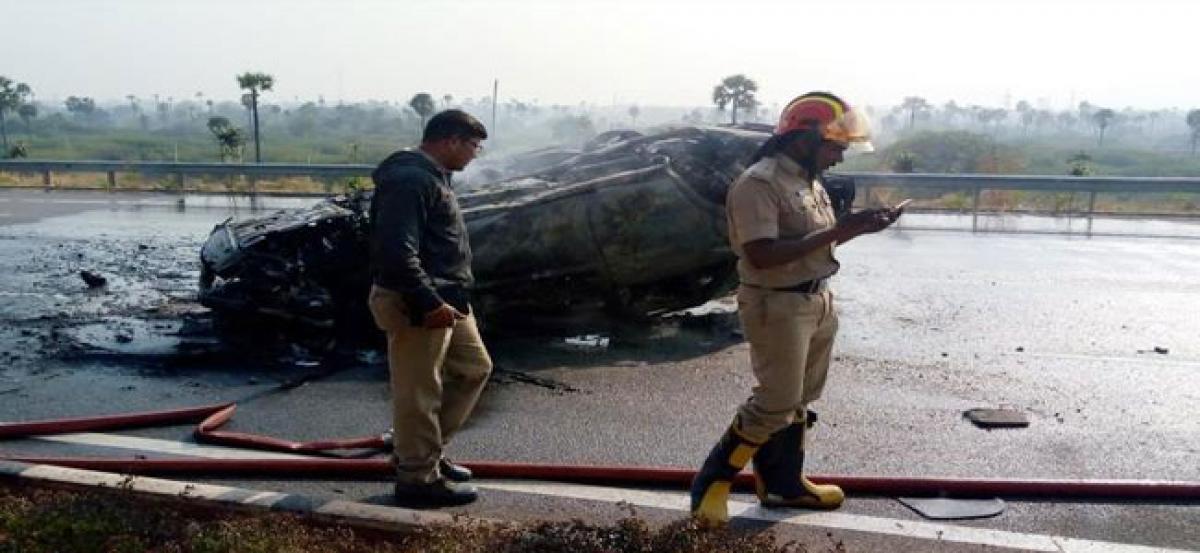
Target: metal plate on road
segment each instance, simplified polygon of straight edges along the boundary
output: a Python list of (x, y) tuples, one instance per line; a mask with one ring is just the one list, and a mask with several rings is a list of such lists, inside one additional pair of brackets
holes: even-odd
[(1009, 409), (976, 408), (968, 410), (964, 412), (964, 416), (974, 424), (979, 427), (984, 428), (1021, 428), (1028, 427), (1030, 423), (1028, 418), (1021, 412)]
[(1005, 503), (1000, 498), (984, 499), (919, 498), (908, 498), (900, 497), (898, 501), (927, 519), (938, 520), (953, 520), (987, 518), (998, 515), (1004, 511)]

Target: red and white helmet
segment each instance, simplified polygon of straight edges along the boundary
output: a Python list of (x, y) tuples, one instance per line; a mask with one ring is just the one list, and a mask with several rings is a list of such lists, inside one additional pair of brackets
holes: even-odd
[(799, 130), (820, 130), (822, 138), (848, 146), (853, 146), (855, 150), (869, 152), (874, 150), (870, 140), (871, 132), (869, 122), (843, 100), (829, 93), (823, 92), (811, 92), (795, 98), (782, 110), (779, 121), (774, 131), (775, 136)]

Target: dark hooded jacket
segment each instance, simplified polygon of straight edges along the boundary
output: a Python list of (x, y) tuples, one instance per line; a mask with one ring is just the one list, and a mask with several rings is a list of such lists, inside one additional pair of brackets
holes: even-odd
[(401, 150), (390, 155), (372, 173), (375, 189), (370, 208), (370, 246), (372, 279), (375, 284), (403, 294), (413, 323), (418, 325), (424, 314), (445, 302), (465, 313), (469, 312), (466, 290), (472, 283), (471, 254), (465, 223), (450, 183), (450, 175), (419, 151)]

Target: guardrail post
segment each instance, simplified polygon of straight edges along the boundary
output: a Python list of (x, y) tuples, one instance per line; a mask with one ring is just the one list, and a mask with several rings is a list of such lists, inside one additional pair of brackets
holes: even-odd
[(976, 187), (974, 189), (972, 209), (973, 214), (972, 223), (972, 232), (977, 232), (978, 226), (978, 221), (980, 202), (982, 187)]
[(175, 183), (178, 195), (176, 202), (176, 211), (184, 211), (185, 207), (185, 174), (181, 171), (176, 173), (175, 174)]
[(106, 190), (108, 192), (112, 192), (116, 186), (116, 171), (107, 171)]
[(52, 171), (46, 169), (43, 173), (43, 182), (44, 186), (47, 190), (53, 188)]
[(1091, 237), (1092, 233), (1095, 205), (1097, 193), (1095, 190), (1089, 190), (1089, 199), (1087, 217), (1087, 236)]

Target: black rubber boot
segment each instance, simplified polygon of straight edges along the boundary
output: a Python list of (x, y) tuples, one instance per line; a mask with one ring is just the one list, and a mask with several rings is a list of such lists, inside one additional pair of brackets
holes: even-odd
[(713, 524), (728, 522), (727, 501), (733, 479), (750, 460), (760, 444), (752, 441), (737, 433), (736, 420), (711, 451), (692, 482), (690, 492), (692, 513), (706, 523)]
[(448, 480), (455, 482), (462, 483), (471, 480), (473, 474), (471, 470), (461, 465), (455, 463), (444, 457), (440, 459), (438, 466), (440, 474)]
[(808, 410), (805, 422), (797, 421), (772, 435), (755, 454), (753, 460), (756, 494), (764, 507), (794, 507), (818, 509), (835, 509), (844, 502), (844, 492), (836, 485), (816, 485), (803, 476), (804, 444), (806, 434), (816, 422), (816, 413)]
[(396, 505), (405, 507), (418, 508), (443, 507), (464, 505), (475, 501), (478, 497), (478, 493), (472, 485), (453, 482), (442, 478), (430, 483), (396, 483), (394, 490)]

